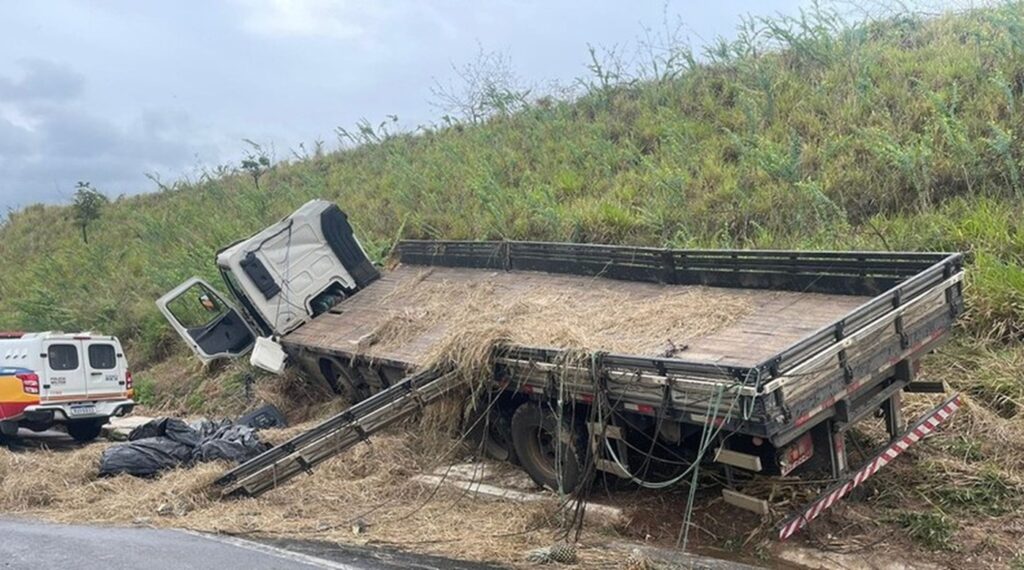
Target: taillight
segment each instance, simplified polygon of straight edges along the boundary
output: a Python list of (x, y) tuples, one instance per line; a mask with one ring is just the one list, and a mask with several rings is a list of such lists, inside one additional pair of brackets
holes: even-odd
[(125, 387), (126, 391), (133, 390), (133, 380), (132, 375), (130, 371), (126, 370), (125, 379)]
[(30, 394), (39, 394), (39, 390), (40, 388), (38, 375), (34, 373), (19, 373), (15, 375), (21, 382), (24, 392)]
[(781, 474), (785, 476), (807, 461), (813, 456), (814, 452), (813, 440), (810, 433), (806, 433), (800, 438), (786, 447), (780, 450), (779, 463)]

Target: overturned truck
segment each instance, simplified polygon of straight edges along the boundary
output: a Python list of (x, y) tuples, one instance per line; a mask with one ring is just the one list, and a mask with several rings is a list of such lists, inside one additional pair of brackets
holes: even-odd
[[(788, 538), (955, 412), (960, 403), (956, 394), (908, 426), (902, 414), (902, 392), (944, 392), (944, 385), (915, 378), (919, 359), (939, 346), (963, 308), (961, 254), (936, 253), (691, 250), (562, 243), (512, 242), (401, 241), (395, 249), (395, 267), (380, 272), (367, 258), (343, 212), (331, 203), (314, 200), (278, 223), (217, 253), (217, 265), (230, 295), (221, 295), (203, 279), (191, 279), (157, 301), (161, 310), (198, 356), (206, 360), (252, 353), (252, 363), (280, 373), (287, 359), (320, 377), (353, 406), (312, 429), (227, 472), (217, 482), (225, 495), (258, 496), (466, 384), (458, 359), (449, 358), (453, 343), (493, 334), (483, 378), (473, 392), (479, 402), (470, 427), (488, 456), (520, 464), (538, 484), (569, 493), (601, 473), (655, 489), (676, 484), (696, 464), (721, 468), (726, 476), (725, 501), (740, 507), (767, 513), (767, 502), (731, 487), (745, 476), (827, 472), (834, 482), (820, 497), (780, 525), (779, 538)], [(890, 440), (858, 465), (848, 464), (845, 442), (848, 429), (881, 415)], [(568, 319), (572, 325), (569, 341), (559, 324)]]

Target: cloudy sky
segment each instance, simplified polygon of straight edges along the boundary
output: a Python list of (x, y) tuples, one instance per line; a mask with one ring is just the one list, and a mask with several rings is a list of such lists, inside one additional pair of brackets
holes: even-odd
[(363, 117), (376, 123), (393, 113), (405, 129), (436, 121), (443, 112), (431, 104), (433, 85), (453, 80), (452, 66), (471, 62), (480, 50), (504, 53), (524, 83), (569, 82), (586, 73), (587, 45), (626, 46), (643, 34), (643, 26), (660, 28), (666, 17), (684, 20), (694, 45), (732, 33), (742, 14), (795, 13), (802, 0), (628, 1), (438, 0), (434, 1), (296, 0), (247, 0), (150, 2), (53, 0), (34, 2), (0, 0), (4, 24), (0, 40), (0, 212), (36, 202), (68, 201), (78, 180), (88, 181), (111, 196), (154, 190), (145, 173), (158, 173), (165, 181), (220, 163), (238, 164), (247, 138), (275, 148), (278, 156), (318, 139), (336, 146), (335, 127), (350, 127)]

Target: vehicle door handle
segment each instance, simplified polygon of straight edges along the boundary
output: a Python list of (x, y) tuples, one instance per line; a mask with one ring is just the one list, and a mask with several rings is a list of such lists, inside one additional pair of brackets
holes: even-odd
[(97, 376), (102, 375), (102, 372), (96, 371), (90, 373), (91, 376)]

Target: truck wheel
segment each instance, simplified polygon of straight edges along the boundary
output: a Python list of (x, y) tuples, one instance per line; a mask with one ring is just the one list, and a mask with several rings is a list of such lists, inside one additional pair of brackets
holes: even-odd
[(550, 489), (568, 493), (575, 491), (583, 482), (586, 472), (586, 439), (583, 428), (564, 417), (560, 420), (553, 411), (532, 403), (520, 405), (512, 417), (511, 430), (515, 452), (522, 466), (536, 483)]
[(320, 360), (320, 368), (323, 376), (333, 391), (351, 404), (355, 404), (369, 396), (366, 391), (357, 386), (347, 366), (332, 358), (325, 358)]
[(75, 441), (83, 443), (91, 441), (95, 439), (100, 435), (102, 427), (106, 422), (103, 420), (79, 420), (66, 423), (66, 428), (68, 433)]
[(485, 402), (479, 402), (479, 408), (470, 416), (468, 425), (470, 430), (467, 436), (468, 441), (474, 446), (474, 450), (481, 452), (485, 457), (514, 464), (518, 463), (512, 439), (511, 423), (512, 419), (512, 412), (498, 402), (491, 403), (487, 416), (483, 418), (483, 413), (489, 404)]

